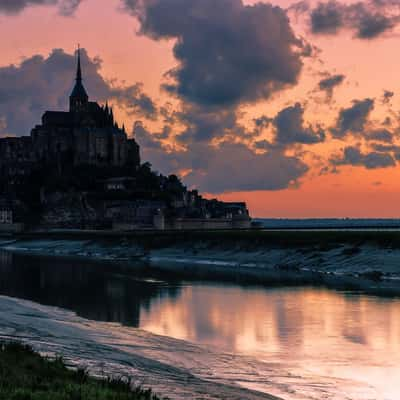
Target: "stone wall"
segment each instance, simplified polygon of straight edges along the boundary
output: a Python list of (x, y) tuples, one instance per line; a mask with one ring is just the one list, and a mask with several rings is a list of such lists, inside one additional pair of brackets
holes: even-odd
[(24, 228), (24, 224), (20, 223), (15, 223), (11, 224), (0, 224), (0, 233), (18, 233), (23, 232)]

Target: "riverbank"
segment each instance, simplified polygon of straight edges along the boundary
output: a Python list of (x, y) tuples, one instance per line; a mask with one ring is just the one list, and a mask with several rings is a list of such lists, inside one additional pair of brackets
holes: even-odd
[(256, 231), (196, 232), (134, 232), (128, 233), (73, 231), (54, 231), (50, 232), (19, 235), (0, 241), (0, 248), (9, 251), (51, 256), (73, 257), (123, 263), (133, 266), (145, 264), (149, 268), (185, 277), (218, 280), (232, 280), (236, 282), (275, 285), (322, 285), (333, 288), (357, 290), (379, 295), (400, 295), (400, 231)]
[(94, 400), (161, 400), (150, 391), (131, 387), (129, 380), (104, 378), (100, 379), (92, 377), (83, 369), (72, 370), (68, 368), (60, 357), (53, 360), (42, 357), (29, 346), (14, 342), (0, 343), (0, 400), (34, 399), (47, 400), (67, 400), (71, 399)]
[[(200, 399), (217, 400), (278, 400), (278, 397), (267, 394), (269, 390), (280, 391), (288, 390), (289, 384), (281, 389), (282, 384), (271, 385), (271, 378), (285, 374), (289, 383), (293, 378), (289, 372), (274, 373), (275, 366), (260, 362), (242, 356), (212, 351), (207, 347), (165, 336), (155, 335), (149, 332), (115, 324), (84, 319), (69, 311), (23, 300), (0, 296), (0, 341), (17, 340), (30, 345), (38, 352), (52, 356), (62, 355), (67, 365), (87, 370), (92, 376), (131, 377), (133, 385), (145, 388), (152, 388), (157, 395), (165, 395), (174, 400)], [(249, 388), (249, 374), (255, 370), (259, 371), (254, 376), (255, 383), (263, 392)], [(240, 364), (244, 371), (239, 373), (235, 370)]]

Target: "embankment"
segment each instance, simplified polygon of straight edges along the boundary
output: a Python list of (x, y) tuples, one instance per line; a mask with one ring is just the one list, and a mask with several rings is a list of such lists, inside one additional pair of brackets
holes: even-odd
[(302, 285), (311, 284), (343, 289), (360, 290), (379, 295), (400, 295), (400, 231), (225, 231), (193, 232), (158, 232), (146, 231), (125, 233), (77, 231), (57, 231), (17, 235), (0, 241), (0, 248), (10, 251), (26, 252), (42, 255), (80, 257), (143, 265), (159, 271), (177, 274), (181, 276), (202, 279), (227, 279), (245, 283), (255, 283), (273, 285)]

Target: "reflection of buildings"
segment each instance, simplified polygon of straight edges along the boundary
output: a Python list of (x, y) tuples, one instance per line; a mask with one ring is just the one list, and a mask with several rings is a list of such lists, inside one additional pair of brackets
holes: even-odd
[(178, 290), (164, 287), (154, 282), (148, 282), (136, 279), (122, 267), (105, 265), (100, 263), (95, 264), (82, 261), (73, 261), (65, 259), (49, 259), (19, 255), (4, 251), (0, 251), (0, 294), (34, 301), (42, 304), (60, 307), (72, 310), (82, 317), (94, 320), (112, 322), (117, 322), (127, 325), (137, 327), (139, 323), (141, 310), (149, 307), (150, 302), (153, 297), (167, 296), (174, 297), (178, 295)]
[(9, 269), (8, 268), (12, 267), (13, 257), (13, 253), (1, 250), (0, 251), (0, 272), (3, 276), (3, 271), (7, 271)]

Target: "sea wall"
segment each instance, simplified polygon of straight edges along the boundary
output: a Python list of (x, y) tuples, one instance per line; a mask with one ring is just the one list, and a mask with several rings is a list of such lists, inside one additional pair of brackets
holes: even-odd
[(23, 231), (24, 229), (24, 224), (20, 223), (0, 223), (0, 234), (3, 233), (19, 233)]

